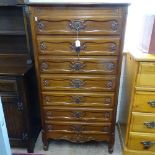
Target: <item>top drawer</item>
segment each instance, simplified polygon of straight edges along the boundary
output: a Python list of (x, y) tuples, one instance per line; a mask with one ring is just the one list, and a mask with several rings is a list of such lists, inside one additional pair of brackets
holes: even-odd
[(66, 6), (64, 7), (38, 7), (34, 8), (34, 19), (36, 22), (36, 32), (39, 34), (76, 34), (76, 31), (79, 31), (80, 34), (99, 34), (114, 35), (118, 35), (120, 34), (122, 25), (123, 9), (116, 7), (72, 7)]
[(141, 62), (140, 65), (138, 74), (137, 79), (137, 83), (135, 84), (139, 87), (151, 88), (154, 89), (155, 87), (155, 63), (153, 62)]

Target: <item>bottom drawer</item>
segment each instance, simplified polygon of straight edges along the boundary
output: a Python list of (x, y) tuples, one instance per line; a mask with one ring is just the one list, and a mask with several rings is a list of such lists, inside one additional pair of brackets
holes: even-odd
[(95, 134), (84, 133), (86, 134), (82, 133), (74, 133), (60, 132), (62, 133), (55, 131), (53, 132), (48, 132), (46, 133), (46, 137), (49, 139), (58, 139), (67, 140), (72, 142), (81, 143), (91, 141), (109, 141), (110, 137), (110, 134), (104, 134), (106, 133), (101, 134), (97, 134), (93, 133)]
[(46, 121), (45, 126), (46, 129), (44, 129), (48, 132), (56, 132), (63, 133), (61, 132), (72, 133), (91, 133), (89, 134), (96, 133), (101, 134), (106, 133), (110, 133), (111, 131), (111, 123), (91, 123), (75, 122), (64, 122), (58, 121), (60, 122), (56, 121), (57, 122), (53, 121)]
[(128, 144), (127, 144), (129, 149), (134, 150), (149, 151), (155, 152), (155, 134), (149, 133), (144, 133), (130, 132), (129, 137)]

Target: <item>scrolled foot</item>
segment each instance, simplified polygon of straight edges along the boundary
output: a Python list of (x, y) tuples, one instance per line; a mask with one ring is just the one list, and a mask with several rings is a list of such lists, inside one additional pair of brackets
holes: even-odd
[(44, 145), (43, 148), (44, 151), (48, 151), (48, 145)]
[(113, 146), (114, 145), (110, 144), (108, 146), (108, 151), (111, 155), (113, 152)]

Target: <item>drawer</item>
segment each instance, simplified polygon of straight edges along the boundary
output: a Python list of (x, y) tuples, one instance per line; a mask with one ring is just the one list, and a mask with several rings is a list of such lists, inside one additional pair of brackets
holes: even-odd
[[(118, 37), (110, 37), (104, 36), (105, 37), (96, 36), (87, 37), (89, 36), (80, 36), (79, 39), (81, 43), (79, 50), (80, 55), (88, 56), (93, 55), (119, 55), (120, 50), (119, 52), (120, 47), (119, 46), (120, 42), (120, 38)], [(76, 36), (68, 37), (70, 36), (53, 36), (55, 37), (47, 36), (38, 36), (37, 38), (39, 53), (41, 55), (51, 55), (66, 56), (68, 55), (77, 56), (77, 52), (78, 50), (75, 46)]]
[(155, 134), (153, 133), (144, 133), (130, 132), (129, 137), (128, 144), (127, 144), (129, 149), (134, 150), (148, 151), (148, 152), (150, 151), (155, 152)]
[(142, 132), (155, 133), (155, 114), (151, 113), (142, 113), (134, 112), (132, 113), (131, 124), (131, 131), (136, 132)]
[(60, 92), (42, 92), (43, 104), (49, 106), (62, 106), (79, 107), (102, 107), (109, 108), (114, 107), (115, 101), (115, 93), (111, 92), (91, 92), (83, 92), (85, 93), (77, 92), (71, 92), (73, 91), (67, 92), (62, 92), (58, 91)]
[(108, 122), (112, 121), (113, 110), (111, 109), (105, 109), (87, 108), (75, 108), (63, 107), (59, 107), (45, 106), (43, 107), (44, 111), (45, 120), (54, 120), (61, 121), (59, 120), (70, 121), (91, 121), (89, 122), (96, 121), (104, 121)]
[(34, 10), (36, 33), (39, 34), (75, 34), (76, 36), (76, 31), (79, 31), (80, 34), (101, 34), (112, 35), (116, 35), (120, 34), (122, 26), (122, 17), (123, 19), (122, 11), (124, 11), (120, 8), (114, 7), (100, 7), (96, 8), (88, 7), (70, 7), (64, 6), (66, 7), (38, 7)]
[(94, 73), (105, 74), (116, 74), (117, 72), (117, 57), (112, 57), (108, 56), (104, 57), (80, 57), (80, 59), (79, 61), (77, 57), (58, 56), (41, 56), (39, 59), (40, 72), (43, 73), (82, 73)]
[(116, 77), (114, 76), (104, 76), (96, 75), (98, 76), (92, 75), (77, 75), (73, 74), (73, 75), (60, 74), (56, 74), (50, 75), (48, 74), (44, 75), (46, 74), (42, 75), (41, 76), (41, 83), (42, 91), (59, 90), (78, 90), (83, 91), (81, 90), (94, 91), (115, 91), (116, 87)]
[(76, 133), (87, 133), (91, 134), (96, 133), (100, 134), (105, 133), (110, 133), (111, 131), (111, 123), (91, 123), (79, 122), (81, 123), (77, 122), (63, 122), (65, 121), (61, 122), (58, 121), (54, 122), (56, 121), (49, 122), (51, 121), (46, 121), (45, 124), (45, 130), (48, 132), (58, 132), (63, 133), (61, 132)]
[(134, 96), (133, 105), (133, 111), (142, 112), (153, 112), (154, 114), (155, 110), (155, 92), (150, 92), (140, 91), (136, 91)]
[(136, 84), (138, 87), (155, 88), (155, 63), (153, 62), (141, 62), (140, 65), (137, 79), (137, 83)]
[(7, 80), (3, 79), (0, 79), (0, 92), (16, 92), (17, 91), (17, 87), (16, 80), (10, 79), (5, 79)]

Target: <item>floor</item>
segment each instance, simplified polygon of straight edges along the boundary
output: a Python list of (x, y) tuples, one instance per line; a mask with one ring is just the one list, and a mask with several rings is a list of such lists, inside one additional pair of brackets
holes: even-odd
[[(39, 135), (38, 140), (37, 140), (35, 148), (34, 153), (41, 153), (45, 155), (109, 155), (108, 151), (107, 144), (102, 142), (98, 143), (90, 142), (92, 143), (80, 144), (71, 143), (64, 141), (51, 141), (49, 146), (49, 150), (47, 151), (43, 151), (42, 146), (41, 135)], [(119, 139), (118, 132), (116, 129), (116, 138), (115, 142), (114, 151), (112, 155), (122, 155), (121, 150), (120, 140)], [(11, 152), (16, 153), (26, 153), (26, 149), (17, 149), (15, 148), (11, 150), (13, 151)]]

